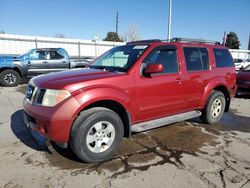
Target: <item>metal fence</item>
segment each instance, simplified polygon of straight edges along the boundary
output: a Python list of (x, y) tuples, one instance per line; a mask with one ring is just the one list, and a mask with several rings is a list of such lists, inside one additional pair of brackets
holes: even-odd
[(31, 49), (36, 48), (57, 48), (61, 47), (67, 50), (70, 57), (75, 58), (80, 58), (87, 57), (94, 58), (102, 54), (115, 46), (123, 45), (125, 43), (117, 42), (111, 42), (95, 40), (70, 39), (66, 38), (56, 38), (48, 37), (32, 36), (16, 35), (4, 34), (0, 34), (0, 54), (5, 55), (17, 55), (22, 54)]

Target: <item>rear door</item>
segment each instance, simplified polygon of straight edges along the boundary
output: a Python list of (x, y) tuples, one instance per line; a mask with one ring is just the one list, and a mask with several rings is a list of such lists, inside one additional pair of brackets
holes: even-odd
[(136, 91), (137, 103), (138, 119), (142, 121), (163, 117), (179, 113), (185, 110), (186, 105), (184, 99), (184, 91), (181, 72), (179, 68), (179, 63), (177, 55), (177, 50), (175, 46), (162, 46), (153, 50), (143, 61), (141, 69), (149, 64), (158, 63), (163, 64), (164, 68), (163, 72), (159, 74), (154, 74), (149, 77), (145, 76), (142, 71), (140, 76), (137, 79), (137, 87)]
[(191, 110), (198, 108), (200, 105), (201, 100), (204, 92), (205, 87), (207, 84), (211, 76), (210, 71), (211, 68), (209, 62), (209, 52), (207, 48), (203, 47), (183, 47), (183, 51), (184, 55), (186, 72), (185, 75), (184, 82), (186, 94), (186, 99), (188, 109)]
[(69, 69), (69, 61), (67, 55), (63, 50), (58, 49), (56, 50), (50, 50), (49, 53), (49, 62), (48, 60), (50, 71), (59, 71)]

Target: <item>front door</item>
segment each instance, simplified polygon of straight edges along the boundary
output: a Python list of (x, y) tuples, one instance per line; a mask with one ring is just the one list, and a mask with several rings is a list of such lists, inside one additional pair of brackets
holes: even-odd
[(49, 69), (48, 58), (48, 52), (44, 50), (34, 50), (30, 55), (29, 53), (29, 58), (27, 59), (28, 71), (28, 75), (30, 76), (34, 76), (40, 74), (46, 73)]
[(159, 63), (164, 66), (164, 70), (162, 73), (149, 76), (145, 76), (142, 70), (141, 76), (137, 78), (137, 96), (137, 105), (138, 117), (136, 118), (138, 122), (148, 120), (155, 119), (179, 113), (183, 111), (184, 112), (186, 107), (185, 98), (185, 92), (183, 86), (182, 79), (182, 75), (180, 71), (178, 59), (177, 54), (177, 50), (175, 46), (161, 46), (152, 51), (143, 61), (142, 66), (145, 67), (149, 64), (155, 63)]

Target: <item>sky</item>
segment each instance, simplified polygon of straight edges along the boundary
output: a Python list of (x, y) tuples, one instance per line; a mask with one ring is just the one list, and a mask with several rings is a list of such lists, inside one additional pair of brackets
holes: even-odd
[[(119, 35), (124, 36), (127, 29), (132, 25), (136, 25), (141, 39), (166, 39), (168, 28), (168, 8), (169, 0), (75, 0), (0, 0), (0, 31), (2, 30), (9, 34), (33, 35), (38, 36), (54, 36), (58, 33), (62, 33), (69, 38), (78, 38), (92, 40), (97, 35), (100, 40), (104, 39), (108, 31), (115, 31), (115, 22), (116, 12), (119, 11), (119, 22), (118, 31)], [(199, 38), (201, 39), (216, 40), (222, 42), (223, 34), (225, 32), (229, 33), (231, 31), (236, 32), (241, 43), (241, 49), (247, 49), (250, 32), (250, 0), (172, 0), (172, 26), (171, 37)]]

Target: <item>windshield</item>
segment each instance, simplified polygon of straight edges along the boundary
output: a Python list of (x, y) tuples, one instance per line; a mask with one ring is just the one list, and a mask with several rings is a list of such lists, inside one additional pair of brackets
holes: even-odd
[(95, 61), (88, 67), (92, 68), (103, 69), (111, 71), (127, 72), (129, 69), (142, 54), (148, 46), (149, 45), (124, 45), (126, 46), (122, 46), (116, 47), (110, 50), (103, 55)]
[(32, 49), (30, 50), (25, 53), (18, 56), (18, 58), (22, 58), (30, 54), (34, 49)]
[(243, 69), (245, 70), (243, 71), (250, 72), (250, 65), (249, 65)]

